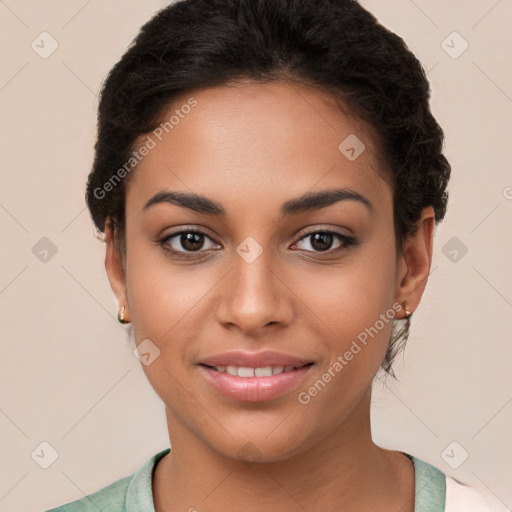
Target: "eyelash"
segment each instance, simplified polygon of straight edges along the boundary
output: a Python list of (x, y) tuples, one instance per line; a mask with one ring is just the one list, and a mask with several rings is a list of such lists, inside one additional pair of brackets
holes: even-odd
[[(325, 251), (314, 251), (304, 250), (308, 253), (327, 254), (334, 254), (346, 250), (350, 247), (358, 244), (357, 240), (354, 238), (332, 230), (327, 229), (323, 229), (300, 234), (300, 238), (295, 244), (315, 234), (329, 234), (335, 236), (342, 244), (341, 246), (334, 249), (330, 249)], [(164, 249), (164, 250), (178, 257), (187, 258), (193, 257), (198, 254), (206, 250), (192, 251), (179, 251), (170, 248), (167, 244), (170, 240), (180, 235), (194, 233), (206, 236), (209, 239), (216, 243), (209, 235), (201, 230), (196, 228), (192, 229), (186, 229), (168, 234), (156, 242)]]

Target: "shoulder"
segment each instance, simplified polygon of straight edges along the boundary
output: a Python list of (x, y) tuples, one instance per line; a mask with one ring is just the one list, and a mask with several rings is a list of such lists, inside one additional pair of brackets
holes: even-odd
[(131, 475), (118, 480), (106, 486), (95, 492), (77, 500), (47, 511), (45, 512), (83, 512), (91, 510), (107, 510), (111, 512), (122, 512), (126, 493), (129, 483), (133, 476)]
[(46, 511), (44, 512), (88, 512), (92, 510), (97, 510), (113, 512), (154, 511), (153, 497), (152, 492), (152, 476), (154, 468), (160, 459), (170, 452), (170, 447), (154, 455), (148, 460), (133, 474), (122, 478), (102, 488), (95, 492), (77, 500)]
[(487, 497), (477, 489), (463, 483), (451, 477), (446, 476), (446, 503), (445, 512), (509, 512), (508, 508), (495, 502), (491, 504)]
[(418, 458), (402, 452), (414, 461), (416, 485), (416, 502), (415, 511), (426, 510), (433, 510), (445, 512), (511, 512), (508, 508), (496, 501), (491, 502), (490, 498), (477, 489), (461, 482), (445, 474), (438, 468)]

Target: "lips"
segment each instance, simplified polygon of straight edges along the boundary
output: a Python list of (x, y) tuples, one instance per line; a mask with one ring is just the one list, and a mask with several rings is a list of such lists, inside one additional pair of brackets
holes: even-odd
[(197, 364), (201, 369), (201, 373), (208, 382), (218, 391), (229, 398), (234, 400), (255, 402), (275, 399), (297, 387), (309, 372), (314, 362), (307, 359), (272, 351), (252, 352), (232, 351), (205, 358)]

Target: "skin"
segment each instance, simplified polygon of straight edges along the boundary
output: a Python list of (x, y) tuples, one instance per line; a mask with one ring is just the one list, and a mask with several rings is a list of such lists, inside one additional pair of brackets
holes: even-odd
[[(237, 510), (256, 511), (376, 510), (414, 512), (414, 469), (411, 461), (399, 452), (383, 449), (372, 441), (370, 426), (371, 383), (383, 360), (391, 332), (391, 321), (307, 404), (300, 404), (296, 394), (309, 388), (348, 350), (353, 340), (397, 302), (414, 312), (423, 294), (431, 264), (434, 223), (433, 207), (423, 209), (416, 234), (407, 238), (400, 253), (396, 252), (391, 188), (378, 173), (379, 158), (368, 127), (338, 110), (330, 96), (316, 89), (279, 82), (264, 84), (243, 82), (189, 92), (169, 112), (193, 96), (199, 104), (140, 162), (130, 178), (126, 196), (126, 252), (116, 250), (111, 230), (106, 231), (106, 270), (117, 299), (131, 320), (136, 343), (149, 338), (161, 352), (150, 365), (141, 367), (164, 404), (172, 451), (157, 465), (152, 482), (156, 512)], [(232, 349), (281, 351), (316, 362), (301, 384), (277, 399), (257, 403), (232, 400), (218, 393), (203, 377), (196, 363), (202, 358)], [(367, 197), (373, 205), (373, 212), (357, 201), (345, 200), (318, 210), (282, 217), (281, 204), (302, 194), (332, 188), (348, 188)], [(148, 200), (162, 190), (200, 193), (222, 204), (228, 214), (223, 218), (198, 213), (167, 202), (144, 208)], [(192, 257), (184, 260), (169, 254), (157, 240), (181, 228), (197, 227), (208, 232), (194, 253), (176, 237), (166, 244)], [(359, 244), (334, 252), (342, 243), (334, 237), (326, 252), (299, 231), (306, 228), (309, 235), (327, 228), (356, 238)], [(365, 143), (366, 149), (355, 161), (349, 161), (337, 147), (351, 133)], [(263, 249), (258, 258), (249, 264), (235, 250), (250, 235)], [(251, 442), (259, 460), (252, 463), (245, 444)], [(395, 317), (402, 318), (406, 311), (400, 310)]]

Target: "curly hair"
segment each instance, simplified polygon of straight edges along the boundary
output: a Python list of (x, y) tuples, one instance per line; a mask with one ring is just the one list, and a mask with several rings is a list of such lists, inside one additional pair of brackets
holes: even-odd
[[(406, 237), (415, 233), (422, 208), (430, 205), (434, 208), (436, 224), (444, 218), (448, 200), (447, 187), (451, 169), (443, 153), (444, 133), (429, 110), (430, 86), (421, 64), (401, 38), (380, 24), (375, 16), (353, 0), (180, 0), (164, 8), (145, 24), (120, 60), (111, 70), (102, 86), (98, 111), (98, 129), (93, 167), (88, 179), (86, 199), (93, 221), (100, 232), (104, 232), (107, 223), (114, 230), (115, 239), (124, 242), (125, 192), (129, 177), (126, 167), (141, 136), (154, 130), (169, 105), (194, 88), (210, 87), (247, 79), (262, 83), (282, 80), (315, 87), (330, 94), (338, 101), (340, 109), (364, 122), (374, 136), (379, 155), (379, 171), (391, 186), (393, 193), (393, 212), (396, 246), (399, 251)], [(394, 358), (408, 339), (409, 319), (400, 330), (394, 321), (388, 349), (381, 367), (386, 373), (394, 376), (391, 366)]]

